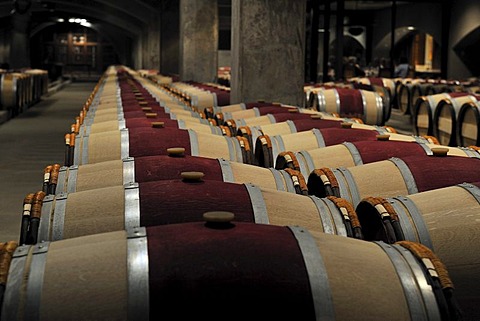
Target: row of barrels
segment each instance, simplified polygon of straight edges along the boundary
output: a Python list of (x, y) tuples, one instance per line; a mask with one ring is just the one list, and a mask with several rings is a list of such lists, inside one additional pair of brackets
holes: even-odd
[[(480, 92), (480, 86), (475, 82), (466, 82), (439, 80), (433, 80), (417, 78), (406, 78), (354, 77), (343, 83), (328, 83), (304, 86), (304, 91), (306, 94), (306, 107), (320, 110), (324, 110), (325, 101), (334, 106), (331, 102), (336, 102), (337, 109), (341, 108), (342, 104), (350, 107), (352, 104), (348, 97), (360, 90), (364, 90), (374, 92), (380, 97), (383, 104), (383, 118), (379, 116), (375, 119), (370, 119), (367, 123), (374, 122), (379, 125), (384, 123), (389, 120), (392, 108), (397, 109), (401, 115), (414, 115), (414, 109), (416, 103), (420, 97), (440, 94), (461, 93), (475, 94)], [(364, 105), (364, 111), (368, 101), (362, 93), (363, 100), (356, 99)], [(348, 113), (347, 109), (341, 112)], [(346, 99), (346, 103), (341, 101)], [(375, 104), (369, 104), (375, 106)]]
[[(11, 243), (2, 244), (2, 258), (10, 258), (2, 315), (7, 321), (19, 317), (57, 319), (111, 319), (208, 318), (213, 320), (259, 318), (366, 320), (388, 318), (394, 320), (458, 320), (461, 307), (468, 320), (478, 317), (475, 305), (479, 287), (475, 271), (479, 262), (475, 249), (478, 231), (477, 215), (472, 214), (479, 205), (475, 150), (469, 150), (470, 157), (446, 156), (453, 149), (440, 150), (429, 144), (430, 152), (419, 141), (394, 141), (393, 133), (375, 136), (375, 140), (352, 142), (360, 153), (353, 157), (356, 166), (329, 164), (333, 166), (349, 166), (341, 171), (343, 178), (319, 159), (308, 177), (295, 168), (269, 168), (248, 164), (217, 146), (217, 136), (247, 143), (246, 137), (208, 134), (208, 147), (192, 153), (193, 148), (174, 138), (181, 130), (164, 132), (167, 118), (159, 118), (158, 101), (169, 99), (149, 84), (125, 69), (111, 68), (101, 80), (67, 136), (65, 166), (57, 164), (46, 167), (42, 191), (26, 196), (23, 217), (28, 216), (30, 227), (19, 247)], [(93, 158), (78, 157), (78, 141), (86, 140), (90, 155), (92, 143), (105, 138), (113, 131), (86, 134), (88, 125), (112, 122), (107, 116), (116, 117), (117, 126), (136, 111), (152, 125), (136, 132), (135, 127), (126, 127), (137, 138), (128, 137), (119, 154), (101, 151), (109, 145), (96, 146)], [(145, 140), (170, 142), (140, 149), (135, 148)], [(419, 147), (420, 155), (404, 156), (409, 145)], [(334, 130), (373, 132), (341, 125)], [(339, 152), (324, 155), (324, 161), (332, 161), (332, 154), (341, 159)], [(443, 169), (437, 180), (430, 178), (437, 168)], [(340, 146), (335, 144), (317, 150), (331, 150)], [(358, 198), (348, 198), (356, 186)], [(363, 306), (362, 313), (351, 307)], [(178, 105), (171, 100), (170, 111)], [(374, 150), (360, 146), (368, 143)]]
[(433, 95), (422, 96), (418, 98), (415, 104), (413, 115), (414, 131), (420, 135), (433, 135), (439, 139), (440, 143), (450, 146), (467, 146), (472, 145), (476, 146), (480, 145), (480, 115), (479, 111), (480, 107), (480, 94), (475, 94), (467, 92), (455, 92), (453, 93), (444, 93)]
[(440, 94), (444, 93), (448, 94), (463, 93), (475, 94), (480, 92), (480, 85), (475, 82), (464, 82), (449, 80), (451, 81), (443, 80), (429, 80), (418, 78), (405, 78), (397, 81), (396, 93), (397, 97), (397, 107), (400, 113), (404, 115), (414, 115), (415, 104), (420, 97)]
[(0, 110), (3, 110), (7, 112), (9, 118), (13, 117), (23, 112), (24, 110), (40, 100), (42, 95), (46, 94), (48, 91), (48, 74), (46, 70), (32, 69), (28, 69), (21, 72), (8, 72), (6, 71), (0, 72)]

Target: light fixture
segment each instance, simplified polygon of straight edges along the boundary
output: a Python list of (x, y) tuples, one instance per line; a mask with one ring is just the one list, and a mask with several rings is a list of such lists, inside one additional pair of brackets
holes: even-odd
[(408, 26), (407, 29), (408, 30), (413, 31), (411, 30), (415, 30), (415, 27), (411, 26)]
[(63, 18), (59, 18), (58, 17), (57, 22), (64, 22), (64, 19)]
[(77, 23), (83, 26), (87, 27), (91, 27), (92, 25), (87, 19), (75, 18), (69, 18), (68, 22), (69, 21), (71, 23)]

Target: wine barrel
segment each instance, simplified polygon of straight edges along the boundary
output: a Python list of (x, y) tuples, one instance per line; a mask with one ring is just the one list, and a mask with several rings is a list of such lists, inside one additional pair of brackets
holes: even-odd
[(75, 143), (73, 165), (79, 165), (106, 161), (118, 159), (123, 159), (127, 157), (136, 157), (158, 155), (167, 155), (167, 148), (176, 147), (184, 147), (187, 155), (210, 157), (211, 158), (224, 158), (228, 160), (244, 163), (250, 163), (253, 158), (251, 149), (247, 140), (241, 137), (231, 137), (201, 133), (196, 132), (192, 130), (187, 130), (171, 128), (129, 128), (118, 131), (114, 131), (104, 132), (83, 137)]
[(313, 129), (309, 131), (304, 131), (292, 134), (280, 135), (262, 135), (257, 138), (254, 150), (255, 164), (264, 167), (275, 167), (277, 158), (280, 153), (288, 151), (293, 152), (316, 149), (343, 143), (347, 141), (352, 142), (370, 140), (376, 140), (380, 134), (388, 136), (390, 140), (401, 141), (413, 141), (426, 143), (430, 142), (426, 138), (400, 134), (392, 133), (387, 134), (383, 131), (348, 128), (325, 128), (323, 129)]
[(364, 198), (373, 195), (380, 197), (392, 197), (400, 195), (408, 195), (439, 188), (447, 187), (464, 182), (480, 181), (479, 159), (454, 156), (431, 156), (427, 158), (423, 156), (411, 156), (402, 158), (391, 158), (387, 160), (375, 162), (358, 166), (343, 168), (327, 168), (315, 169), (307, 178), (308, 193), (320, 197), (331, 195), (344, 198), (355, 206)]
[(228, 120), (233, 120), (249, 118), (253, 118), (269, 114), (275, 114), (279, 113), (283, 114), (288, 113), (302, 113), (303, 108), (300, 108), (295, 106), (275, 105), (270, 106), (264, 106), (259, 108), (255, 107), (247, 109), (230, 112), (223, 111), (216, 113), (214, 119), (220, 124), (224, 124)]
[(18, 78), (12, 73), (2, 73), (0, 80), (0, 100), (2, 109), (7, 111), (9, 119), (10, 118), (17, 115), (20, 113), (19, 105), (18, 92), (17, 94), (18, 88)]
[(217, 113), (229, 112), (233, 112), (238, 111), (254, 108), (258, 108), (276, 106), (281, 106), (281, 103), (274, 102), (257, 101), (257, 102), (242, 103), (223, 106), (208, 107), (204, 108), (203, 112), (210, 118), (214, 118)]
[(322, 88), (316, 92), (318, 104), (315, 109), (321, 112), (334, 113), (338, 114), (342, 117), (353, 117), (360, 118), (365, 124), (374, 125), (384, 125), (388, 114), (386, 105), (384, 106), (382, 98), (378, 93), (364, 90), (345, 88), (338, 88), (324, 89)]
[(459, 111), (462, 105), (468, 102), (476, 102), (480, 99), (480, 95), (467, 95), (455, 96), (456, 93), (451, 93), (452, 98), (447, 100), (441, 100), (438, 104), (433, 116), (433, 135), (436, 136), (441, 144), (451, 146), (459, 146), (459, 141), (457, 138), (457, 119)]
[(322, 119), (342, 121), (346, 121), (346, 119), (344, 118), (337, 117), (331, 114), (312, 111), (306, 109), (304, 110), (297, 110), (291, 109), (291, 111), (282, 113), (267, 114), (260, 116), (247, 118), (233, 119), (229, 119), (225, 120), (224, 124), (230, 127), (237, 128), (244, 126), (259, 126), (277, 123), (284, 122), (288, 120), (313, 119)]
[(244, 126), (238, 127), (237, 136), (241, 136), (247, 138), (253, 147), (259, 136), (264, 135), (268, 135), (272, 136), (289, 134), (307, 131), (314, 129), (352, 127), (358, 129), (365, 129), (383, 131), (385, 132), (394, 131), (394, 128), (366, 125), (358, 122), (354, 119), (345, 119), (339, 118), (342, 120), (327, 119), (323, 119), (315, 117), (308, 119), (295, 119), (282, 122), (257, 126)]
[(419, 97), (418, 90), (413, 91), (413, 88), (417, 86), (424, 81), (421, 79), (413, 79), (403, 82), (397, 82), (397, 105), (399, 110), (402, 115), (407, 115), (412, 113), (412, 105), (416, 102)]
[(109, 161), (82, 165), (64, 166), (60, 168), (55, 194), (68, 193), (106, 187), (123, 185), (132, 182), (142, 183), (152, 181), (177, 179), (183, 172), (194, 171), (204, 173), (204, 179), (240, 183), (251, 183), (264, 188), (271, 188), (296, 194), (295, 181), (306, 182), (305, 178), (295, 171), (276, 170), (272, 168), (267, 169), (257, 166), (230, 161), (219, 158), (208, 158), (197, 156), (170, 154), (168, 156), (164, 155), (148, 156)]
[(429, 95), (425, 95), (418, 98), (415, 103), (414, 108), (413, 119), (414, 131), (416, 135), (433, 135), (433, 118), (434, 114), (439, 102), (443, 100), (447, 100), (451, 99), (455, 97), (460, 97), (468, 95), (468, 93), (438, 93), (440, 94)]
[[(378, 320), (387, 318), (392, 321), (425, 319), (432, 320), (448, 319), (449, 295), (454, 285), (450, 282), (447, 271), (437, 264), (438, 258), (426, 249), (431, 257), (423, 260), (409, 245), (417, 245), (423, 250), (420, 244), (410, 242), (388, 245), (382, 242), (367, 242), (324, 233), (315, 238), (305, 227), (276, 226), (238, 222), (212, 222), (217, 216), (207, 213), (207, 222), (185, 223), (106, 233), (16, 248), (11, 261), (1, 319), (11, 320), (36, 318), (50, 320), (155, 320), (172, 318), (180, 320), (247, 320), (253, 318), (261, 320)], [(434, 273), (446, 275), (441, 284)], [(351, 306), (362, 306), (361, 313)], [(441, 289), (446, 284), (448, 288), (444, 294)], [(435, 266), (425, 265), (433, 260)], [(236, 308), (232, 314), (232, 302)]]
[(128, 118), (119, 120), (105, 121), (99, 123), (95, 122), (90, 125), (82, 124), (79, 129), (78, 137), (99, 133), (128, 128), (137, 128), (141, 127), (145, 128), (152, 127), (164, 127), (180, 129), (191, 129), (197, 132), (208, 133), (218, 135), (234, 136), (236, 132), (232, 132), (229, 127), (212, 125), (207, 119), (196, 118), (184, 119), (154, 118), (140, 117), (138, 118)]
[[(420, 242), (434, 251), (446, 266), (452, 279), (456, 286), (456, 295), (464, 313), (463, 320), (480, 320), (480, 310), (477, 303), (480, 296), (480, 277), (477, 272), (480, 262), (479, 252), (475, 250), (478, 246), (478, 235), (480, 235), (480, 192), (479, 183), (470, 184), (464, 183), (453, 186), (442, 188), (410, 195), (387, 198), (370, 197), (361, 201), (357, 207), (357, 213), (367, 240), (380, 240), (388, 243), (391, 240), (406, 240)], [(397, 229), (392, 233), (391, 224), (397, 225)]]
[[(126, 229), (130, 227), (175, 224), (201, 220), (202, 213), (208, 211), (235, 211), (237, 221), (279, 225), (301, 225), (310, 229), (313, 234), (326, 233), (361, 238), (361, 227), (350, 224), (356, 219), (352, 206), (347, 213), (348, 204), (344, 201), (333, 198), (320, 199), (315, 196), (308, 196), (265, 188), (249, 183), (244, 184), (204, 180), (197, 177), (193, 179), (182, 179), (154, 181), (141, 183), (131, 183), (124, 186), (116, 186), (63, 194), (46, 196), (42, 205), (38, 241), (57, 240)], [(298, 208), (302, 208), (301, 215), (292, 215)], [(194, 173), (184, 172), (182, 176)]]
[(473, 102), (468, 102), (462, 105), (459, 111), (457, 119), (457, 131), (458, 143), (462, 146), (480, 146), (480, 112), (479, 114), (480, 103), (479, 101), (475, 102), (471, 101)]
[[(451, 156), (458, 156), (480, 158), (480, 154), (475, 150), (471, 148), (457, 147), (452, 147), (422, 142), (382, 141), (364, 140), (366, 141), (348, 141), (343, 143), (316, 149), (296, 151), (298, 152), (287, 151), (278, 154), (275, 164), (275, 168), (279, 170), (287, 168), (291, 168), (300, 171), (306, 178), (314, 170), (318, 168), (329, 167), (351, 167), (388, 159), (392, 157), (396, 157), (401, 158), (416, 155), (422, 155), (429, 156), (438, 151), (447, 150), (447, 154)], [(384, 136), (380, 136), (382, 140)]]

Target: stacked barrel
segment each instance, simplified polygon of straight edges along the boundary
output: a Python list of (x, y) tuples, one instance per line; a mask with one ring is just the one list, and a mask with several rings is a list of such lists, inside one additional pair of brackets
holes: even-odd
[(9, 72), (5, 71), (0, 73), (0, 110), (3, 110), (7, 112), (9, 118), (13, 117), (21, 113), (33, 104), (39, 101), (42, 95), (46, 94), (48, 91), (48, 74), (46, 70), (32, 69), (28, 69), (16, 72)]
[(391, 128), (367, 124), (357, 118), (336, 117), (333, 113), (268, 102), (249, 102), (233, 105), (215, 105), (214, 90), (195, 83), (178, 82), (162, 87), (124, 66), (108, 68), (66, 135), (65, 163), (46, 166), (42, 190), (25, 196), (20, 242), (1, 243), (2, 285), (5, 289), (1, 314), (2, 319), (158, 319), (163, 318), (225, 320), (266, 319), (337, 320), (458, 320), (462, 315), (473, 320), (479, 316), (475, 303), (479, 296), (478, 255), (475, 250), (479, 226), (479, 155), (475, 149), (456, 149), (439, 145), (434, 137), (401, 135)]
[(480, 145), (480, 115), (478, 111), (480, 104), (480, 94), (467, 90), (459, 92), (442, 93), (422, 96), (416, 100), (413, 116), (414, 129), (417, 134), (426, 134), (436, 136), (442, 144), (452, 146), (476, 146)]

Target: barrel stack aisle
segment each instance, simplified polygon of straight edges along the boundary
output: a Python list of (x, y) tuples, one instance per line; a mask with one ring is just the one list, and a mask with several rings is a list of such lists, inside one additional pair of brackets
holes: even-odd
[(262, 101), (230, 104), (228, 88), (221, 85), (176, 81), (121, 66), (111, 66), (103, 75), (64, 136), (65, 154), (57, 163), (46, 164), (39, 190), (25, 194), (19, 239), (1, 243), (2, 320), (33, 319), (180, 319), (239, 320), (252, 319), (339, 320), (460, 320), (479, 319), (478, 300), (480, 296), (478, 243), (480, 194), (479, 155), (477, 148), (448, 146), (429, 133), (416, 136), (400, 133), (386, 124), (391, 106), (376, 90), (367, 92), (321, 89), (326, 98), (345, 94), (352, 110), (318, 97), (315, 109)]

